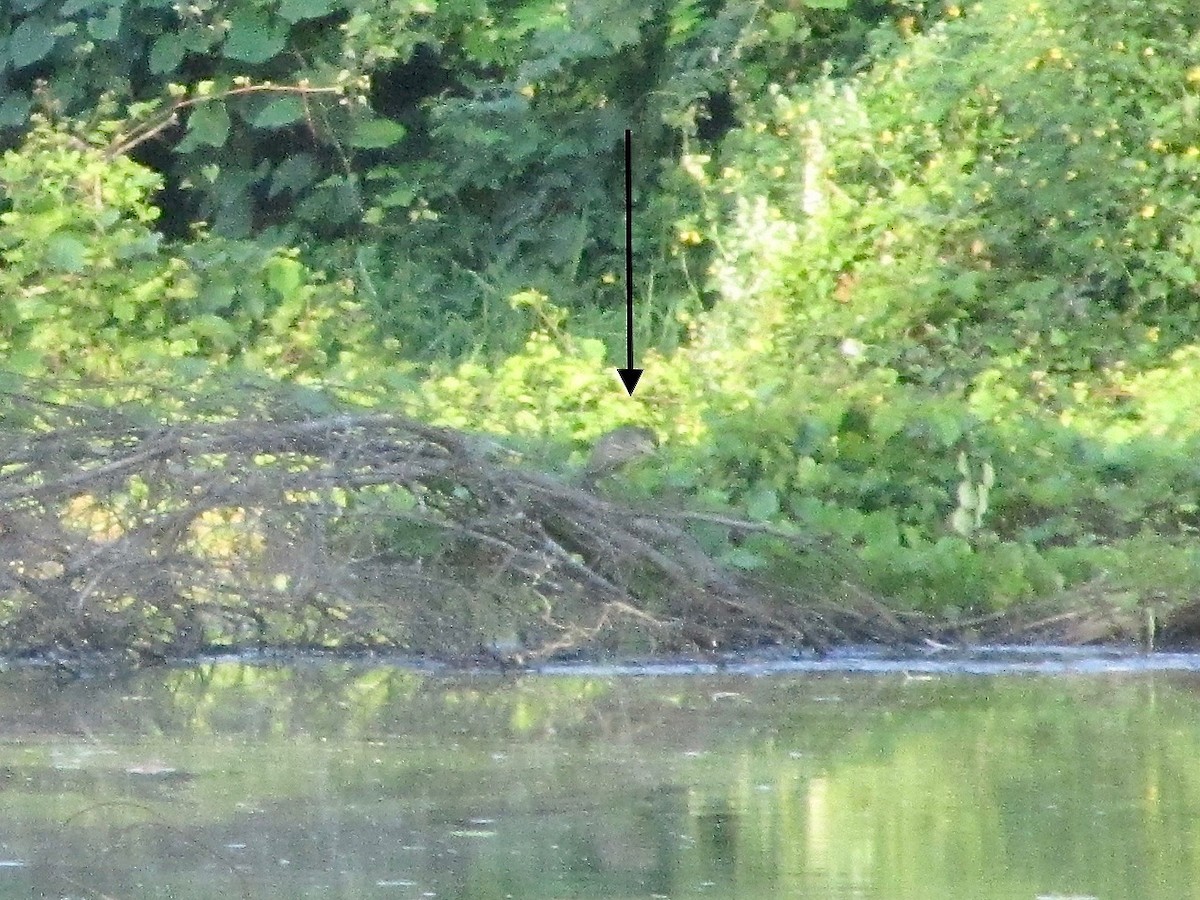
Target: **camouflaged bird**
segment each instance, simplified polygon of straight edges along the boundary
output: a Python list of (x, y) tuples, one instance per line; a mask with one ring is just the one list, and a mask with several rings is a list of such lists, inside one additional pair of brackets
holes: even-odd
[(652, 456), (658, 448), (657, 436), (650, 429), (640, 426), (624, 426), (605, 433), (595, 443), (583, 472), (582, 481), (587, 488), (594, 487), (598, 481), (618, 472), (631, 463)]

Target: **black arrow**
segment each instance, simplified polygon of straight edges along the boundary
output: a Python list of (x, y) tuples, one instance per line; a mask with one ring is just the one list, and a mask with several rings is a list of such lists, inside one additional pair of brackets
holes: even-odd
[(627, 349), (626, 367), (616, 369), (630, 396), (632, 395), (644, 370), (634, 367), (633, 324), (633, 264), (632, 241), (632, 147), (631, 130), (625, 129), (625, 136), (625, 258)]

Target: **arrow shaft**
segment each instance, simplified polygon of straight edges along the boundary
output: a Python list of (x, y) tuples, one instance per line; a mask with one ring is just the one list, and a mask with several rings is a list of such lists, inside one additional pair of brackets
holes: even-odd
[(632, 220), (632, 146), (631, 129), (625, 129), (625, 272), (627, 319), (627, 368), (632, 369), (634, 365), (633, 326), (633, 243)]

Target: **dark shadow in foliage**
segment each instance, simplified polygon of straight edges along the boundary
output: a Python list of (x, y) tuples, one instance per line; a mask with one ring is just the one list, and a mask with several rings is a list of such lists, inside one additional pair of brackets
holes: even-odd
[(394, 63), (374, 72), (371, 77), (370, 104), (376, 113), (404, 126), (406, 130), (405, 139), (397, 149), (400, 159), (409, 160), (424, 157), (430, 150), (428, 117), (423, 105), (426, 101), (450, 92), (462, 96), (462, 91), (454, 74), (436, 50), (425, 44), (418, 44), (409, 60)]

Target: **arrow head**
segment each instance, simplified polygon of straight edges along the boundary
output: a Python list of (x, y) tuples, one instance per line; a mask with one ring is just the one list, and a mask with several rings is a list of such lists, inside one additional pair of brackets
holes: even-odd
[(644, 370), (639, 368), (620, 368), (616, 370), (631, 397), (637, 385)]

